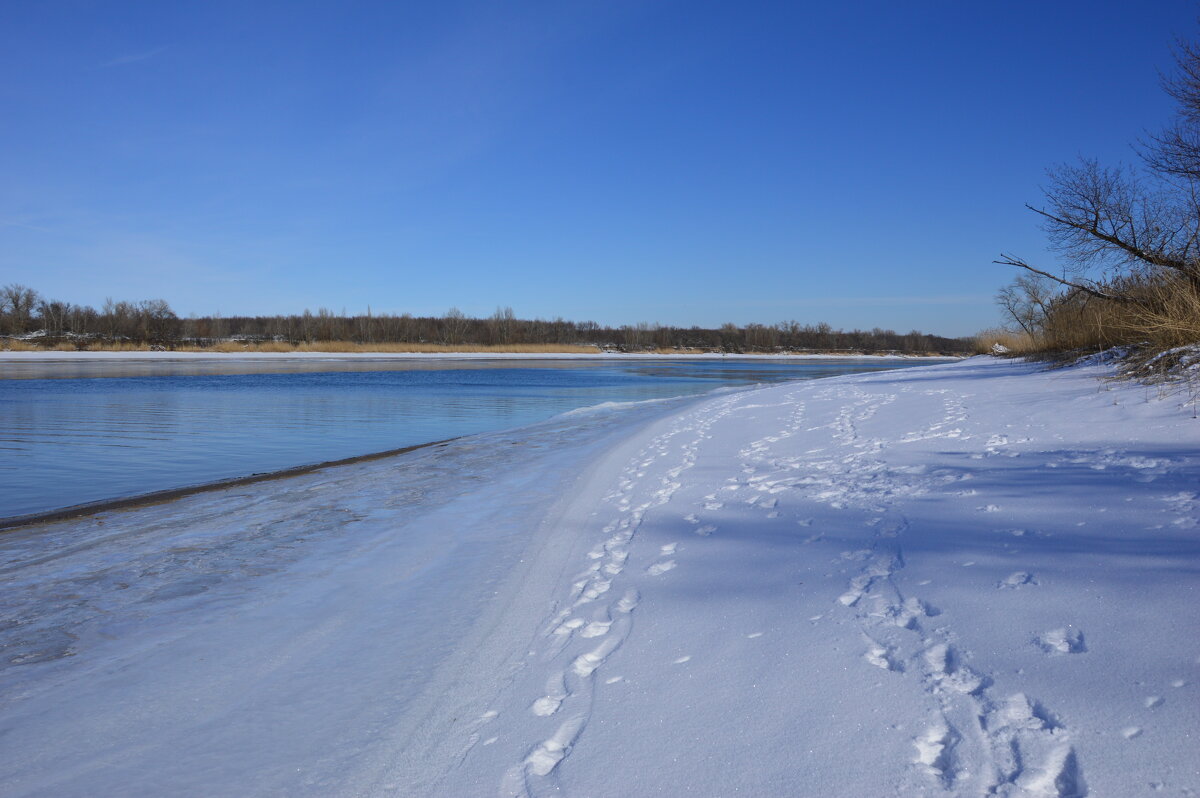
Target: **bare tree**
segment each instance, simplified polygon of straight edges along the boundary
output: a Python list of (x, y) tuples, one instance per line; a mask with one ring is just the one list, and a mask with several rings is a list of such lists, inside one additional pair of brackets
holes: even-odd
[(49, 334), (58, 336), (65, 332), (65, 326), (72, 307), (69, 303), (58, 300), (42, 300), (37, 307), (38, 319), (42, 328)]
[(1200, 49), (1193, 43), (1181, 42), (1176, 49), (1177, 73), (1164, 79), (1163, 83), (1165, 91), (1176, 100), (1179, 106), (1176, 120), (1168, 126), (1144, 148), (1145, 158), (1149, 166), (1160, 174), (1176, 176), (1192, 181), (1200, 179)]
[(27, 331), (34, 310), (41, 299), (35, 290), (19, 284), (10, 284), (0, 289), (0, 309), (7, 318), (9, 331), (15, 334), (20, 334)]
[(141, 338), (157, 343), (167, 343), (177, 339), (181, 323), (177, 316), (164, 299), (154, 299), (138, 302), (138, 308)]
[(494, 343), (506, 345), (512, 342), (513, 331), (515, 320), (515, 315), (510, 305), (503, 307), (498, 307), (488, 321), (489, 330)]
[(1000, 290), (996, 297), (996, 301), (1010, 318), (1028, 335), (1033, 336), (1046, 318), (1055, 295), (1053, 283), (1047, 278), (1034, 274), (1020, 274), (1011, 283)]
[(446, 313), (442, 321), (444, 343), (452, 345), (462, 343), (466, 332), (469, 326), (469, 321), (463, 312), (456, 307), (451, 307)]
[(1136, 301), (1113, 286), (1114, 282), (1126, 277), (1162, 274), (1177, 277), (1194, 292), (1200, 295), (1200, 49), (1186, 44), (1177, 50), (1178, 74), (1166, 81), (1166, 90), (1180, 103), (1174, 123), (1142, 149), (1143, 171), (1122, 167), (1105, 167), (1090, 159), (1049, 170), (1044, 207), (1026, 206), (1041, 216), (1053, 249), (1063, 256), (1065, 266), (1057, 275), (1008, 253), (995, 262), (1015, 266), (1096, 297), (1119, 302)]

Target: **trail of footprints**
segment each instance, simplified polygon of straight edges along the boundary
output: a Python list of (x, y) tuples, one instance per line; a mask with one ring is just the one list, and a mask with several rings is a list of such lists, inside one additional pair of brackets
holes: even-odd
[[(695, 465), (699, 447), (713, 425), (729, 413), (737, 400), (732, 397), (700, 409), (682, 418), (673, 428), (652, 440), (623, 471), (615, 491), (604, 499), (615, 507), (616, 515), (601, 531), (603, 539), (587, 554), (588, 563), (540, 634), (541, 649), (536, 658), (549, 669), (543, 693), (530, 702), (529, 712), (550, 722), (549, 734), (503, 775), (499, 795), (524, 798), (561, 792), (554, 773), (568, 756), (587, 725), (601, 668), (628, 638), (641, 596), (634, 587), (620, 587), (633, 542), (648, 511), (669, 501), (682, 485), (681, 474)], [(647, 496), (636, 495), (649, 468), (675, 452), (680, 462), (667, 469)], [(660, 576), (675, 568), (676, 542), (660, 547), (656, 560), (645, 569), (647, 576)], [(697, 535), (706, 536), (717, 530), (694, 515), (688, 517)], [(600, 685), (618, 683), (620, 676), (601, 680)]]
[[(909, 520), (890, 509), (896, 497), (918, 495), (930, 487), (948, 485), (961, 475), (931, 473), (918, 480), (886, 472), (883, 463), (870, 456), (880, 448), (877, 442), (860, 440), (855, 424), (895, 397), (886, 397), (872, 406), (855, 395), (835, 421), (834, 438), (855, 450), (841, 459), (849, 473), (839, 476), (842, 487), (816, 491), (815, 497), (837, 507), (853, 507), (881, 514), (872, 520), (873, 538), (870, 549), (845, 553), (842, 558), (863, 563), (836, 602), (852, 611), (862, 629), (865, 661), (884, 670), (919, 679), (937, 706), (922, 732), (915, 736), (913, 764), (927, 782), (950, 793), (1066, 798), (1087, 794), (1067, 729), (1049, 711), (1020, 692), (1000, 699), (991, 695), (991, 679), (971, 668), (953, 643), (952, 631), (930, 623), (940, 612), (916, 596), (902, 594), (893, 576), (906, 565), (901, 544)], [(961, 396), (945, 394), (943, 422), (901, 438), (901, 443), (938, 437), (961, 438), (967, 414)], [(1060, 629), (1043, 634), (1037, 641), (1047, 653), (1074, 653), (1083, 650), (1083, 636), (1078, 630)], [(995, 586), (999, 589), (1021, 589), (1038, 584), (1033, 574), (1018, 570)], [(997, 439), (988, 442), (990, 449), (1008, 443)], [(829, 460), (824, 466), (832, 472), (839, 461)], [(866, 475), (875, 485), (861, 484)], [(819, 478), (808, 483), (819, 488)]]
[[(752, 442), (738, 452), (741, 474), (702, 499), (703, 511), (718, 511), (736, 499), (775, 518), (779, 516), (777, 493), (797, 489), (833, 507), (861, 509), (875, 514), (871, 547), (842, 556), (862, 565), (836, 600), (861, 624), (865, 661), (885, 671), (920, 680), (936, 706), (923, 730), (913, 737), (913, 772), (929, 786), (951, 793), (1069, 798), (1088, 794), (1068, 729), (1052, 712), (1023, 693), (995, 696), (990, 678), (974, 670), (954, 644), (954, 633), (932, 621), (940, 612), (916, 596), (902, 594), (893, 577), (906, 566), (901, 544), (910, 522), (893, 508), (897, 499), (914, 496), (970, 477), (963, 472), (892, 469), (877, 456), (885, 444), (861, 437), (857, 426), (897, 399), (897, 395), (870, 395), (854, 386), (837, 385), (813, 396), (814, 400), (838, 402), (840, 409), (828, 428), (835, 445), (794, 457), (777, 454), (775, 444), (799, 433), (823, 428), (805, 428), (805, 408), (797, 394), (784, 397), (792, 410), (780, 432)], [(627, 466), (610, 500), (617, 515), (602, 531), (606, 537), (588, 553), (589, 565), (576, 579), (562, 608), (547, 622), (541, 659), (550, 666), (543, 694), (531, 700), (529, 711), (553, 724), (548, 735), (504, 775), (500, 792), (504, 796), (536, 796), (559, 791), (553, 774), (586, 728), (598, 672), (629, 635), (640, 597), (635, 589), (614, 590), (627, 564), (630, 546), (647, 512), (667, 502), (681, 486), (680, 475), (696, 463), (698, 447), (721, 418), (750, 407), (729, 399), (692, 414), (652, 442)], [(943, 421), (901, 438), (900, 443), (935, 438), (964, 438), (962, 424), (968, 417), (963, 397), (948, 391), (925, 393), (943, 401)], [(1031, 641), (1049, 655), (1075, 654), (1087, 650), (1081, 631), (1066, 627), (1045, 632)], [(670, 455), (679, 438), (680, 463), (665, 471), (656, 489), (636, 504), (635, 493), (649, 466)], [(658, 577), (677, 567), (677, 542), (664, 546), (644, 573)], [(999, 590), (1025, 590), (1039, 585), (1034, 573), (1015, 571), (994, 586)], [(696, 512), (683, 516), (699, 537), (711, 535), (718, 529)], [(1002, 454), (1010, 440), (996, 435), (986, 445), (987, 456)], [(1131, 726), (1121, 732), (1131, 740), (1142, 734), (1141, 727)], [(1145, 706), (1152, 711), (1163, 699), (1150, 695)], [(818, 532), (802, 541), (809, 544), (823, 538)], [(797, 519), (799, 526), (810, 526), (812, 519)]]
[[(877, 455), (884, 443), (861, 437), (858, 425), (897, 399), (897, 395), (872, 396), (852, 386), (835, 386), (814, 398), (839, 402), (839, 411), (828, 428), (836, 446), (822, 459), (778, 456), (772, 445), (802, 430), (803, 407), (798, 404), (789, 426), (782, 433), (753, 442), (739, 452), (744, 477), (731, 479), (724, 491), (754, 490), (745, 502), (777, 516), (774, 494), (801, 487), (810, 497), (836, 508), (854, 508), (879, 514), (872, 520), (873, 538), (870, 548), (842, 554), (844, 559), (863, 563), (836, 602), (853, 611), (862, 628), (865, 662), (887, 671), (919, 678), (938, 708), (914, 741), (914, 766), (926, 781), (948, 792), (1062, 798), (1087, 794), (1067, 728), (1046, 709), (1020, 692), (998, 700), (990, 694), (991, 679), (973, 670), (953, 644), (951, 631), (930, 624), (940, 611), (915, 596), (902, 595), (893, 577), (905, 564), (900, 542), (910, 522), (902, 515), (889, 509), (898, 498), (912, 496), (968, 478), (966, 474), (949, 472), (911, 473), (889, 468)], [(943, 421), (904, 437), (901, 442), (940, 438), (963, 438), (962, 423), (968, 418), (963, 396), (945, 391), (937, 392), (944, 405)], [(1067, 628), (1048, 631), (1035, 640), (1049, 655), (1085, 651), (1082, 632)], [(1016, 590), (1038, 585), (1033, 574), (1017, 570), (996, 585), (997, 589)], [(724, 497), (714, 493), (706, 497), (705, 509), (721, 509)], [(998, 454), (1008, 439), (988, 440), (988, 454)], [(967, 763), (983, 763), (975, 773)], [(824, 454), (824, 450), (811, 450), (805, 454)], [(819, 533), (804, 542), (821, 539)]]

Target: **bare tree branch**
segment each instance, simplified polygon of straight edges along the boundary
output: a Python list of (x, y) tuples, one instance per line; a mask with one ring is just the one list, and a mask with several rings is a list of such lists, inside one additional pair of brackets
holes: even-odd
[(1058, 283), (1084, 292), (1097, 298), (1124, 303), (1128, 303), (1132, 301), (1127, 297), (1103, 291), (1081, 283), (1073, 282), (1036, 268), (1019, 258), (1002, 253), (999, 260), (992, 261), (996, 264), (1012, 266), (1024, 269), (1052, 280)]
[[(1055, 215), (1026, 203), (1027, 208), (1057, 224), (1078, 230), (1113, 246), (1146, 263), (1176, 270), (1186, 273), (1194, 269), (1194, 264), (1178, 259), (1146, 250), (1133, 243), (1126, 242), (1112, 234), (1103, 232), (1099, 226), (1099, 219), (1094, 215), (1088, 224)], [(1132, 230), (1132, 237), (1136, 243), (1137, 231)]]

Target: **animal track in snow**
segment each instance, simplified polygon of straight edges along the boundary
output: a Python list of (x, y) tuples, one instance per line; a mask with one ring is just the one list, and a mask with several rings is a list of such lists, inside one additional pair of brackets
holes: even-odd
[(706, 524), (707, 525), (702, 525), (693, 530), (694, 534), (701, 536), (709, 536), (719, 528), (714, 525)]
[(1149, 696), (1145, 699), (1144, 704), (1145, 708), (1150, 709), (1154, 709), (1160, 707), (1164, 702), (1163, 697), (1155, 695), (1153, 696)]

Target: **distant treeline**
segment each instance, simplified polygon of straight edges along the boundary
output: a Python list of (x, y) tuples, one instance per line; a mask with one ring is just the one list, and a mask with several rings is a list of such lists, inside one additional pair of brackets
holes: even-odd
[(499, 346), (530, 345), (588, 345), (617, 350), (693, 349), (730, 352), (760, 352), (798, 350), (928, 353), (965, 353), (973, 347), (972, 339), (935, 336), (915, 331), (903, 333), (883, 329), (840, 331), (825, 323), (803, 324), (795, 321), (740, 326), (730, 323), (714, 329), (642, 323), (617, 327), (602, 326), (593, 321), (517, 319), (511, 308), (500, 308), (488, 318), (472, 318), (453, 308), (439, 318), (388, 314), (338, 315), (326, 309), (281, 316), (195, 316), (180, 319), (164, 299), (133, 302), (107, 300), (101, 309), (44, 298), (31, 288), (13, 284), (0, 289), (0, 334), (57, 346), (69, 342), (82, 349), (104, 344), (141, 343), (172, 348), (177, 346), (204, 347), (231, 340), (301, 344), (336, 341), (360, 344), (417, 343)]

